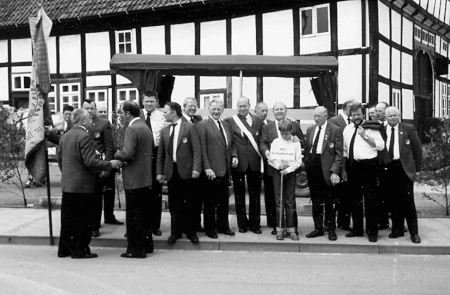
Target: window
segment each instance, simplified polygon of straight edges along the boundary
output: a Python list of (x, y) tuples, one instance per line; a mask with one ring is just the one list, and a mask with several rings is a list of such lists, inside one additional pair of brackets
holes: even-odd
[(447, 52), (448, 48), (448, 43), (446, 41), (442, 41), (442, 50), (443, 52)]
[(118, 105), (122, 102), (129, 100), (136, 101), (138, 97), (138, 90), (135, 88), (124, 88), (122, 89), (118, 89), (117, 92), (117, 99)]
[(428, 36), (428, 43), (430, 46), (434, 46), (435, 44), (435, 38), (433, 34), (429, 33)]
[(134, 41), (135, 39), (134, 34), (134, 30), (128, 30), (126, 31), (117, 31), (116, 34), (116, 52), (119, 53), (135, 53), (135, 46)]
[(449, 102), (448, 91), (450, 87), (450, 85), (448, 86), (445, 84), (441, 84), (442, 86), (442, 116), (447, 116), (450, 114), (449, 109), (450, 106)]
[(319, 35), (329, 34), (330, 30), (329, 25), (329, 8), (328, 3), (327, 5), (323, 5), (305, 8), (300, 10), (300, 23), (301, 37), (311, 37)]
[(421, 28), (417, 26), (415, 26), (414, 29), (414, 37), (417, 41), (421, 41)]
[(101, 103), (106, 104), (107, 102), (107, 89), (103, 89), (99, 90), (87, 90), (86, 93), (86, 98), (94, 101), (97, 103)]
[(60, 84), (60, 97), (62, 101), (62, 102), (61, 110), (64, 106), (69, 105), (73, 106), (76, 109), (81, 107), (80, 88), (80, 83), (69, 83), (67, 84)]
[(391, 105), (397, 107), (400, 111), (401, 107), (401, 93), (400, 89), (394, 88), (392, 90), (392, 101)]
[(13, 74), (12, 77), (13, 82), (12, 89), (14, 91), (28, 91), (30, 88), (31, 81), (30, 74), (28, 73), (24, 73), (22, 74)]
[(52, 113), (56, 113), (57, 111), (56, 90), (56, 85), (52, 83), (50, 91), (48, 94), (48, 99), (50, 110)]
[(424, 30), (422, 30), (422, 43), (428, 44), (428, 32)]

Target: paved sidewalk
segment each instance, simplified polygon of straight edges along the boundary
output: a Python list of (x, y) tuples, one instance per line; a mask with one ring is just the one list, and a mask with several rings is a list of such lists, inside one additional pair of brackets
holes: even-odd
[[(263, 233), (259, 235), (249, 232), (242, 234), (237, 231), (236, 216), (230, 215), (230, 228), (236, 232), (236, 236), (232, 237), (219, 234), (219, 238), (215, 240), (206, 237), (204, 233), (199, 233), (200, 244), (194, 245), (184, 236), (173, 245), (168, 245), (167, 240), (170, 234), (170, 216), (168, 212), (163, 212), (161, 229), (164, 234), (160, 237), (154, 237), (155, 243), (155, 249), (200, 250), (245, 251), (267, 251), (317, 253), (354, 253), (377, 254), (404, 254), (427, 255), (450, 255), (450, 218), (419, 218), (419, 229), (422, 243), (413, 245), (407, 232), (404, 237), (396, 239), (388, 239), (390, 230), (383, 230), (379, 232), (378, 242), (374, 243), (368, 242), (367, 237), (345, 238), (345, 231), (337, 230), (338, 240), (334, 242), (329, 241), (326, 236), (312, 239), (307, 239), (304, 235), (313, 230), (313, 222), (311, 216), (298, 216), (300, 241), (292, 241), (288, 239), (279, 242), (270, 233), (272, 229), (267, 227), (262, 228)], [(49, 230), (48, 211), (44, 209), (18, 208), (0, 208), (0, 244), (45, 245), (49, 245)], [(127, 243), (124, 237), (126, 226), (103, 225), (101, 229), (101, 237), (92, 239), (91, 246), (96, 247), (110, 247), (125, 248)], [(52, 213), (53, 217), (53, 231), (55, 238), (55, 245), (57, 245), (60, 228), (60, 211), (55, 209)], [(116, 217), (120, 220), (125, 220), (125, 211), (116, 211)], [(266, 224), (265, 216), (262, 216), (262, 225)]]

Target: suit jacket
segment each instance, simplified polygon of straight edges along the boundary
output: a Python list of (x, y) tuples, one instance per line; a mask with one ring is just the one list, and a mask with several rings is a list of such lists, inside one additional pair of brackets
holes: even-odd
[(58, 159), (58, 163), (62, 172), (61, 180), (62, 192), (67, 193), (95, 193), (95, 169), (106, 171), (111, 171), (111, 163), (108, 161), (103, 161), (96, 158), (95, 151), (95, 145), (94, 141), (88, 133), (81, 127), (75, 125), (61, 137), (59, 142)]
[[(202, 121), (202, 117), (199, 115), (193, 115), (192, 117), (194, 121), (194, 124), (196, 124), (201, 121)], [(182, 116), (181, 119), (184, 121), (188, 122), (188, 120), (184, 117), (186, 116)]]
[[(260, 147), (260, 152), (262, 156), (266, 159), (265, 152), (270, 150), (271, 144), (274, 139), (278, 138), (278, 132), (274, 120), (267, 123), (267, 124), (263, 125), (261, 134)], [(299, 138), (302, 149), (305, 143), (305, 139), (298, 122), (292, 122), (293, 126), (292, 136), (296, 136)], [(268, 165), (267, 168), (267, 172), (269, 176), (273, 176), (275, 171), (275, 170), (272, 166)]]
[(334, 125), (339, 127), (341, 130), (342, 133), (343, 131), (347, 125), (347, 123), (346, 121), (341, 114), (338, 115), (333, 117), (329, 119), (328, 118), (328, 122)]
[[(399, 142), (400, 160), (403, 168), (405, 172), (412, 181), (414, 181), (416, 176), (416, 172), (419, 172), (421, 169), (422, 155), (422, 148), (420, 140), (415, 129), (414, 125), (400, 122), (398, 131), (399, 137)], [(389, 124), (386, 128), (390, 128)]]
[(124, 188), (128, 190), (149, 187), (152, 185), (152, 158), (153, 136), (150, 130), (142, 119), (138, 119), (129, 126), (125, 128), (124, 137), (123, 149), (115, 154), (114, 158), (122, 161), (126, 163), (122, 171), (123, 184)]
[[(201, 155), (200, 140), (198, 134), (197, 129), (193, 123), (181, 120), (180, 130), (178, 135), (176, 155), (177, 163), (177, 169), (181, 179), (187, 179), (192, 178), (192, 171), (201, 172)], [(173, 159), (168, 153), (170, 134), (170, 130), (171, 126), (170, 125), (162, 129), (161, 134), (160, 146), (158, 150), (157, 163), (157, 175), (165, 175), (168, 182), (171, 178), (173, 173)]]
[[(341, 129), (337, 126), (332, 124), (327, 124), (326, 130), (321, 130), (321, 132), (325, 132), (322, 144), (321, 157), (321, 165), (324, 178), (328, 185), (332, 185), (330, 178), (333, 172), (339, 177), (342, 169), (343, 149), (343, 138)], [(310, 151), (313, 146), (314, 134), (316, 125), (308, 127), (306, 137), (306, 144), (304, 153), (305, 165), (308, 172), (310, 168), (313, 160)]]
[(237, 152), (233, 144), (233, 137), (229, 123), (222, 121), (228, 144), (227, 146), (216, 124), (213, 119), (209, 118), (198, 123), (196, 126), (198, 130), (200, 138), (202, 155), (202, 166), (203, 170), (212, 169), (218, 178), (226, 175), (231, 176), (231, 162), (233, 156), (237, 157)]
[[(224, 120), (230, 124), (233, 137), (233, 142), (236, 148), (238, 156), (238, 165), (237, 169), (241, 172), (245, 172), (249, 167), (253, 171), (261, 171), (261, 159), (260, 157), (249, 140), (243, 135), (241, 130), (236, 123), (233, 117), (229, 117)], [(241, 121), (248, 130), (252, 135), (257, 145), (256, 147), (259, 149), (260, 137), (263, 124), (263, 120), (259, 117), (252, 115), (252, 126), (249, 126), (246, 120), (238, 116)]]
[(103, 154), (105, 160), (109, 160), (113, 159), (115, 150), (115, 146), (114, 142), (113, 131), (111, 125), (107, 119), (100, 118), (99, 116), (95, 116), (92, 121), (92, 124), (88, 131), (90, 136), (93, 138), (96, 145), (96, 150)]

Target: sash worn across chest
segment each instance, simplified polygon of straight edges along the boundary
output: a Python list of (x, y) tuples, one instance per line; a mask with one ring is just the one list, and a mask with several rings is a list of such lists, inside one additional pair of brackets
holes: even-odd
[(263, 159), (259, 151), (258, 146), (255, 141), (253, 136), (238, 117), (237, 115), (234, 115), (233, 118), (236, 124), (247, 137), (255, 150), (259, 156), (261, 160), (261, 171), (263, 174), (264, 170), (264, 164)]

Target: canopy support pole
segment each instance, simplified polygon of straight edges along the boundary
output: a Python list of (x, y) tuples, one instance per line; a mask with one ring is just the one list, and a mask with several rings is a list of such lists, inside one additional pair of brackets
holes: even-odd
[(239, 93), (239, 97), (242, 97), (243, 95), (243, 72), (244, 71), (240, 70), (240, 80)]

